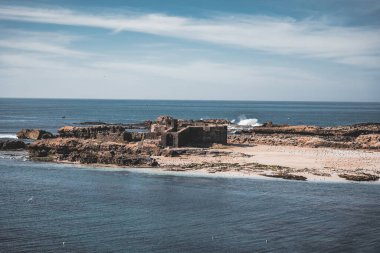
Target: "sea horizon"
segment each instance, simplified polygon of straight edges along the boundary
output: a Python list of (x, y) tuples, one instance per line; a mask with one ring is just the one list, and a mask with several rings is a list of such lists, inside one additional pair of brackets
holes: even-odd
[(139, 101), (143, 100), (148, 101), (201, 101), (232, 102), (268, 102), (279, 103), (283, 102), (306, 103), (367, 103), (380, 104), (380, 101), (350, 101), (336, 100), (338, 101), (329, 100), (323, 101), (325, 100), (257, 100), (251, 99), (253, 100), (243, 99), (239, 100), (231, 99), (182, 99), (160, 98), (156, 99), (152, 98), (98, 98), (81, 98), (59, 97), (0, 97), (0, 99), (23, 99), (28, 100), (26, 99), (34, 100), (32, 99), (39, 100), (37, 99), (44, 100), (55, 100), (53, 99), (60, 100), (110, 100), (125, 101), (123, 100)]

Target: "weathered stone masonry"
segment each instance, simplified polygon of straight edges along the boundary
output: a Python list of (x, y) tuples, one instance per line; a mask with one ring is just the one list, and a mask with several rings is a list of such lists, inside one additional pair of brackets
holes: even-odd
[(223, 144), (227, 144), (227, 126), (189, 126), (182, 129), (177, 132), (164, 132), (161, 137), (161, 144), (165, 147), (171, 146), (173, 147), (194, 146), (196, 147), (209, 146), (214, 143)]

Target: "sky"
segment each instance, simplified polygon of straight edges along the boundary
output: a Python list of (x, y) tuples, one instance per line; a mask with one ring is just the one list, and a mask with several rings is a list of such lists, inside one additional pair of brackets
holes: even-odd
[(380, 1), (376, 0), (288, 0), (122, 0), (92, 1), (58, 0), (11, 1), (0, 0), (0, 97), (53, 98), (149, 99), (243, 100), (290, 101), (339, 101), (380, 102)]

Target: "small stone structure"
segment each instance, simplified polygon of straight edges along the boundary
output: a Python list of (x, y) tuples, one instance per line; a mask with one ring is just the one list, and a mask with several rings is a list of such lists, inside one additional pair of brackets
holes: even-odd
[(178, 147), (189, 146), (200, 147), (209, 146), (214, 143), (223, 144), (227, 144), (227, 125), (222, 125), (205, 123), (185, 124), (181, 123), (182, 127), (179, 127), (178, 120), (173, 118), (169, 116), (161, 116), (157, 118), (157, 123), (151, 125), (151, 133), (161, 136), (161, 145), (164, 147)]

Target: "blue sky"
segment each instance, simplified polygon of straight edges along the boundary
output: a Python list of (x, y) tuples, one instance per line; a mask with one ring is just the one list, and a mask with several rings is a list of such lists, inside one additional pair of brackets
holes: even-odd
[(0, 97), (154, 99), (205, 99), (250, 100), (315, 101), (380, 101), (380, 1), (371, 0), (307, 1), (199, 0), (175, 0), (93, 1), (14, 1), (0, 1)]

